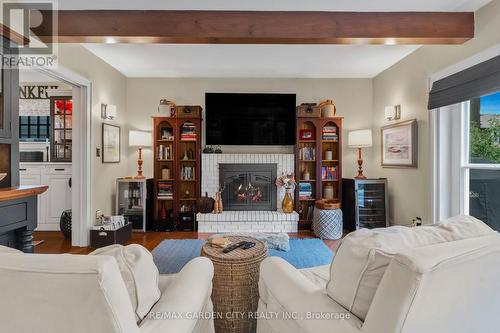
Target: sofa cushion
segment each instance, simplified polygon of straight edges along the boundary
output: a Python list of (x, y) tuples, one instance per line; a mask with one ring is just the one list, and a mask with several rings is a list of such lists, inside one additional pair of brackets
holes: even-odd
[(9, 247), (4, 246), (0, 246), (0, 253), (18, 254), (22, 254), (25, 252), (20, 251), (20, 250)]
[(329, 280), (330, 276), (330, 267), (329, 265), (325, 265), (323, 266), (319, 266), (310, 268), (300, 269), (299, 270), (304, 276), (317, 286), (321, 288), (322, 290), (326, 290), (326, 286)]
[(89, 254), (92, 255), (113, 256), (117, 262), (135, 312), (137, 321), (141, 321), (159, 299), (161, 295), (158, 285), (159, 277), (159, 273), (151, 254), (147, 249), (137, 244), (132, 244), (127, 246), (117, 245), (113, 245), (101, 248)]
[(364, 320), (379, 284), (394, 254), (404, 249), (413, 248), (483, 236), (495, 233), (492, 229), (482, 222), (472, 217), (466, 216), (458, 216), (434, 225), (411, 228), (400, 226), (373, 230), (361, 229), (354, 232), (345, 237), (335, 256), (330, 269), (330, 280), (327, 286), (327, 294), (359, 318)]

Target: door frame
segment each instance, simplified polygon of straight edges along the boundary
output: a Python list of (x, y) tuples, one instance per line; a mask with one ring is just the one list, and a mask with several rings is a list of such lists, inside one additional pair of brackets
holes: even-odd
[(73, 118), (73, 137), (78, 144), (73, 144), (72, 151), (72, 245), (81, 247), (88, 246), (89, 240), (89, 227), (91, 226), (92, 206), (91, 200), (92, 186), (92, 176), (93, 172), (92, 168), (91, 149), (91, 130), (92, 84), (90, 80), (59, 64), (56, 68), (39, 68), (34, 70), (58, 80), (66, 83), (72, 86), (72, 95), (74, 108), (78, 111)]

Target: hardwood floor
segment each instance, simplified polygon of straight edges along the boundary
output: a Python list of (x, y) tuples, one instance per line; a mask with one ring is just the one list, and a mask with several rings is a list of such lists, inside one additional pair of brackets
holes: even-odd
[[(35, 246), (35, 253), (40, 253), (57, 254), (61, 253), (82, 254), (87, 254), (93, 251), (94, 249), (87, 247), (72, 247), (70, 241), (65, 239), (60, 231), (40, 231), (34, 233), (35, 241), (44, 241), (42, 244)], [(139, 244), (151, 251), (164, 239), (207, 239), (211, 234), (207, 233), (189, 232), (145, 232), (147, 233), (134, 232), (132, 238), (127, 244), (130, 244), (134, 243)], [(301, 232), (299, 233), (289, 233), (290, 238), (316, 238), (312, 232)], [(340, 244), (340, 240), (324, 240), (325, 244), (333, 251), (336, 251)]]

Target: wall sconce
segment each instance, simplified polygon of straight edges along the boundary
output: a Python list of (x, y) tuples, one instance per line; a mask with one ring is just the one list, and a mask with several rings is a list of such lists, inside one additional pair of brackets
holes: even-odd
[(401, 105), (396, 105), (392, 106), (386, 106), (385, 109), (384, 113), (386, 121), (400, 120), (401, 118)]
[(117, 109), (115, 105), (101, 103), (101, 118), (104, 119), (114, 120), (116, 118), (117, 114)]

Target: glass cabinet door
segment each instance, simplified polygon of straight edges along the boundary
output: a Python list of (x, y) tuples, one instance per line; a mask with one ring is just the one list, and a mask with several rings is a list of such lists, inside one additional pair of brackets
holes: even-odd
[(118, 189), (117, 187), (116, 214), (118, 215), (122, 215), (131, 223), (134, 230), (145, 231), (145, 226), (146, 182), (145, 180), (124, 180), (120, 179), (117, 181)]
[(356, 189), (356, 197), (358, 213), (358, 228), (377, 228), (386, 226), (386, 222), (385, 187), (385, 183), (368, 183), (358, 182)]
[(71, 161), (72, 153), (72, 102), (71, 97), (51, 97), (51, 111), (52, 125), (51, 148), (52, 161)]

